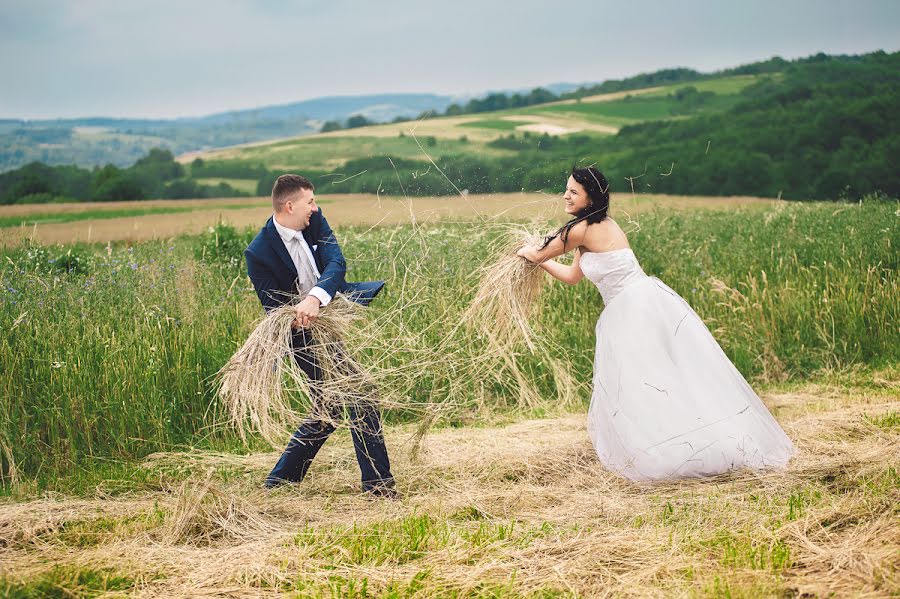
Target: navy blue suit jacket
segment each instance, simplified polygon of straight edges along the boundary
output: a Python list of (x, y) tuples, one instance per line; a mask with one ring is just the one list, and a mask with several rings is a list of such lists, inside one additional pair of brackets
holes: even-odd
[[(264, 308), (268, 312), (283, 305), (300, 292), (297, 286), (298, 273), (271, 217), (244, 251), (249, 277)], [(346, 263), (338, 242), (320, 210), (311, 214), (310, 223), (301, 233), (311, 250), (320, 276), (317, 285), (333, 297), (339, 291), (362, 305), (368, 305), (384, 286), (384, 281), (349, 283), (345, 280)]]

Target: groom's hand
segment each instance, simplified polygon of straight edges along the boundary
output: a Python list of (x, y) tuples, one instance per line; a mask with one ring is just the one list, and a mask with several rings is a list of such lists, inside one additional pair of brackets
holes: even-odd
[(313, 296), (308, 296), (296, 306), (296, 316), (293, 325), (294, 327), (305, 328), (311, 325), (317, 319), (320, 309), (320, 303), (319, 299)]

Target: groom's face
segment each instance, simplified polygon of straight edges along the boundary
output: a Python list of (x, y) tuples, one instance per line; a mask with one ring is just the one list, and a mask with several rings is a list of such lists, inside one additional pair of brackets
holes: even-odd
[(296, 230), (303, 230), (309, 225), (312, 214), (318, 211), (313, 190), (301, 189), (290, 196), (286, 203), (285, 207), (290, 219), (290, 224), (286, 225)]

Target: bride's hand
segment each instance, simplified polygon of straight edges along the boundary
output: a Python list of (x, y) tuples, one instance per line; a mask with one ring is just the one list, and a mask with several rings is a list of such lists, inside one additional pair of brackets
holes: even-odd
[(526, 245), (521, 248), (517, 251), (517, 255), (531, 262), (537, 262), (536, 258), (538, 251), (537, 247), (532, 245)]

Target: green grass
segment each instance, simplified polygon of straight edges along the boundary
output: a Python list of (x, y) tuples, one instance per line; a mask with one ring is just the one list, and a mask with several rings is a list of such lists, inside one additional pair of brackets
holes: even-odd
[(536, 539), (550, 534), (555, 530), (548, 522), (536, 527), (518, 526), (515, 521), (493, 522), (446, 519), (425, 514), (410, 516), (395, 520), (386, 520), (363, 526), (344, 526), (325, 531), (308, 529), (295, 537), (294, 544), (305, 553), (327, 559), (335, 566), (356, 566), (373, 567), (387, 564), (399, 566), (419, 560), (429, 552), (463, 545), (467, 551), (486, 551), (499, 545), (520, 548), (526, 548)]
[(26, 216), (0, 216), (0, 228), (41, 225), (74, 222), (92, 219), (106, 219), (142, 216), (160, 214), (176, 214), (192, 212), (199, 210), (232, 210), (258, 207), (259, 203), (231, 203), (229, 204), (198, 204), (197, 206), (141, 207), (114, 209), (88, 209), (83, 211), (59, 213), (48, 212), (31, 214)]
[(135, 579), (125, 574), (108, 569), (99, 569), (79, 568), (72, 566), (57, 566), (40, 576), (22, 581), (8, 577), (0, 578), (0, 596), (11, 599), (86, 598), (95, 597), (109, 593), (123, 593), (132, 589), (138, 583)]
[(571, 119), (583, 119), (590, 123), (619, 127), (643, 121), (665, 119), (679, 116), (677, 112), (678, 103), (668, 96), (685, 87), (692, 86), (701, 92), (708, 91), (717, 94), (702, 107), (701, 111), (720, 111), (731, 107), (738, 99), (737, 94), (747, 86), (758, 80), (755, 76), (739, 76), (667, 86), (648, 93), (636, 93), (627, 98), (609, 101), (540, 105), (494, 113), (490, 115), (505, 115), (509, 116), (522, 115), (544, 114), (549, 117), (554, 115)]
[(767, 570), (777, 574), (789, 568), (792, 564), (790, 548), (781, 540), (774, 540), (768, 543), (756, 541), (753, 534), (749, 533), (740, 534), (729, 530), (722, 530), (717, 532), (715, 536), (704, 543), (715, 555), (723, 567), (731, 569), (742, 569)]
[(521, 125), (528, 124), (528, 121), (522, 121), (499, 119), (486, 119), (463, 123), (458, 126), (487, 129), (506, 131), (511, 131)]
[(669, 117), (672, 103), (664, 98), (644, 98), (636, 97), (631, 99), (606, 102), (587, 103), (585, 102), (560, 106), (538, 107), (534, 112), (541, 114), (558, 114), (570, 117), (584, 118), (591, 122), (619, 125), (648, 120), (656, 120)]
[(872, 425), (884, 430), (888, 431), (900, 428), (900, 412), (892, 411), (879, 416), (865, 416), (865, 420)]
[[(543, 114), (585, 119), (592, 123), (620, 126), (644, 121), (665, 119), (681, 116), (677, 111), (678, 102), (665, 96), (654, 94), (646, 94), (618, 100), (602, 102), (585, 102), (563, 105), (538, 107), (528, 112), (532, 114)], [(738, 96), (717, 94), (696, 111), (720, 111), (730, 107), (738, 100)]]
[(329, 576), (327, 582), (300, 580), (291, 588), (297, 593), (288, 596), (340, 599), (369, 599), (377, 597), (381, 599), (405, 599), (418, 596), (437, 597), (452, 599), (552, 599), (573, 598), (578, 596), (570, 591), (547, 586), (546, 588), (523, 594), (514, 581), (507, 583), (483, 582), (475, 584), (463, 591), (433, 575), (427, 570), (420, 570), (408, 580), (394, 582), (377, 591), (370, 588), (369, 579), (365, 577), (356, 578), (338, 575)]
[(83, 548), (97, 546), (106, 542), (110, 542), (125, 536), (133, 536), (145, 531), (151, 530), (162, 525), (165, 518), (165, 512), (158, 507), (147, 512), (133, 515), (117, 517), (108, 516), (87, 520), (72, 520), (65, 522), (61, 529), (53, 535), (52, 541), (71, 547), (78, 547)]
[[(738, 76), (726, 77), (672, 85), (666, 86), (659, 90), (648, 92), (644, 97), (673, 94), (677, 89), (689, 86), (693, 86), (699, 91), (710, 91), (722, 95), (731, 95), (740, 93), (744, 88), (755, 83), (760, 80), (760, 77), (753, 75), (740, 75)], [(780, 74), (772, 77), (777, 80), (782, 78)]]
[[(234, 449), (235, 437), (214, 427), (212, 377), (244, 340), (261, 307), (245, 276), (241, 253), (253, 231), (239, 235), (222, 228), (216, 235), (180, 239), (172, 245), (158, 241), (112, 247), (86, 246), (57, 249), (35, 246), (6, 251), (0, 265), (0, 470), (8, 476), (13, 463), (27, 488), (77, 484), (53, 482), (60, 473), (78, 472), (83, 481), (101, 477), (90, 472), (157, 451), (189, 447)], [(788, 205), (772, 210), (661, 212), (645, 214), (630, 239), (645, 271), (662, 279), (684, 297), (704, 319), (730, 359), (744, 375), (757, 381), (801, 381), (820, 373), (895, 366), (900, 360), (898, 253), (897, 203)], [(490, 255), (498, 233), (481, 225), (444, 223), (415, 232), (410, 226), (338, 230), (350, 266), (348, 280), (387, 279), (389, 289), (370, 309), (385, 344), (419, 330), (421, 348), (450, 347), (454, 355), (474, 358), (484, 352), (482, 341), (461, 330), (451, 336), (435, 322), (454, 323), (475, 291), (476, 267)], [(552, 283), (544, 294), (534, 326), (553, 343), (566, 349), (566, 363), (576, 381), (591, 380), (595, 322), (603, 306), (595, 288), (585, 281), (575, 288)], [(486, 384), (476, 377), (440, 371), (411, 380), (388, 381), (399, 395), (414, 401), (441, 401), (451, 395), (460, 403), (446, 419), (469, 423), (485, 412), (501, 413), (520, 408), (517, 382), (500, 376)], [(527, 353), (517, 357), (526, 375), (544, 396), (555, 399), (555, 383), (548, 363)], [(419, 350), (398, 346), (386, 357), (391, 365), (402, 366), (420, 358)], [(897, 418), (885, 415), (872, 422), (875, 426), (892, 427)], [(388, 412), (387, 422), (409, 420), (410, 414)], [(401, 319), (387, 318), (402, 307)], [(413, 290), (418, 302), (406, 305)]]

